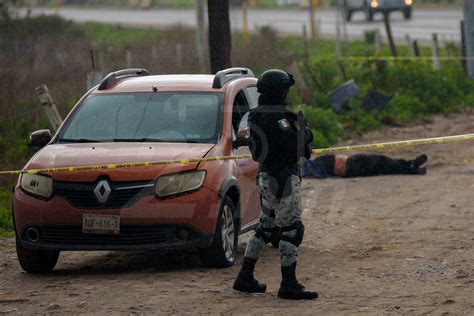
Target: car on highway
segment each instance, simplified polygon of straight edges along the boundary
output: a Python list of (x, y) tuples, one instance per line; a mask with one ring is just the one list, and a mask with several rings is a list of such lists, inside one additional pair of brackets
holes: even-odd
[[(149, 75), (145, 69), (127, 69), (111, 73), (79, 100), (53, 137), (49, 130), (36, 131), (30, 135), (32, 144), (41, 148), (25, 166), (24, 170), (44, 169), (41, 173), (21, 174), (13, 192), (13, 211), (18, 259), (23, 269), (30, 273), (46, 273), (54, 270), (60, 251), (89, 251), (98, 250), (125, 251), (175, 249), (198, 249), (204, 265), (215, 267), (228, 267), (235, 263), (238, 235), (257, 227), (260, 211), (259, 193), (255, 183), (258, 164), (249, 157), (249, 146), (242, 146), (249, 134), (243, 117), (258, 102), (257, 80), (251, 71), (245, 68), (231, 68), (219, 72), (215, 75)], [(200, 158), (226, 157), (235, 155), (247, 155), (245, 159), (187, 162), (126, 168), (89, 169), (61, 172), (49, 172), (45, 169), (103, 165), (108, 164), (129, 164), (155, 161)]]
[(395, 11), (401, 11), (403, 15), (406, 20), (411, 19), (412, 15), (412, 10), (413, 0), (345, 0), (344, 3), (343, 8), (345, 19), (348, 21), (350, 21), (354, 12), (361, 11), (365, 12), (365, 17), (367, 21), (372, 21), (375, 14), (380, 12), (387, 15)]

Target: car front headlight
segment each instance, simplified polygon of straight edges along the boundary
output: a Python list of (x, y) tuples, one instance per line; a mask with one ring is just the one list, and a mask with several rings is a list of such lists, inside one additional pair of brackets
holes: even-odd
[(37, 174), (22, 174), (21, 179), (21, 188), (25, 191), (33, 195), (48, 199), (52, 196), (53, 190), (53, 181), (51, 177), (41, 175)]
[(413, 4), (413, 0), (405, 0), (405, 4), (409, 6)]
[(204, 181), (206, 174), (206, 170), (198, 170), (200, 171), (183, 172), (166, 175), (159, 177), (156, 183), (155, 188), (155, 192), (157, 196), (161, 198), (169, 196), (183, 193), (196, 190), (200, 188)]

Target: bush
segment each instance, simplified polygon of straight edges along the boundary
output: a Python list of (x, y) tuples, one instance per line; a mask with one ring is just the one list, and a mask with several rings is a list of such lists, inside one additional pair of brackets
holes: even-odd
[(376, 39), (377, 33), (380, 31), (376, 30), (367, 30), (362, 34), (364, 34), (364, 38), (366, 43), (370, 44), (374, 44)]
[[(322, 91), (327, 92), (337, 87), (338, 85), (337, 78), (338, 80), (338, 65), (334, 62), (334, 58), (313, 58), (310, 62), (310, 68), (314, 75), (322, 86)], [(314, 88), (314, 90), (318, 90), (318, 88), (311, 78), (311, 76), (306, 72), (305, 80), (308, 82), (310, 87)]]
[(460, 88), (456, 83), (456, 74), (452, 74), (449, 69), (438, 71), (432, 70), (432, 65), (424, 63), (409, 62), (395, 65), (392, 69), (390, 75), (390, 81), (393, 86), (388, 88), (392, 92), (416, 97), (425, 105), (419, 110), (423, 113), (429, 114), (438, 113), (449, 112), (461, 103), (463, 93)]
[(384, 116), (393, 115), (397, 119), (397, 123), (402, 124), (407, 124), (420, 121), (421, 118), (423, 118), (425, 112), (423, 103), (416, 97), (403, 95), (397, 95), (389, 102), (387, 109), (383, 113)]
[(361, 135), (367, 132), (377, 129), (381, 126), (380, 122), (377, 120), (371, 115), (366, 115), (362, 120), (357, 126), (356, 130), (357, 134)]
[(471, 93), (467, 94), (464, 98), (464, 102), (463, 102), (465, 106), (470, 107), (474, 107), (474, 93)]
[(12, 229), (13, 225), (11, 208), (10, 205), (11, 195), (10, 191), (6, 188), (4, 188), (0, 187), (0, 229)]
[(337, 142), (348, 135), (346, 133), (341, 126), (338, 115), (335, 114), (331, 109), (327, 109), (317, 108), (307, 106), (302, 109), (305, 115), (306, 120), (308, 127), (312, 130), (315, 137), (312, 145), (316, 148), (321, 148), (328, 147), (333, 144)]
[[(358, 134), (362, 134), (380, 127), (383, 122), (389, 122), (388, 118), (395, 118), (396, 124), (410, 124), (425, 121), (431, 114), (455, 112), (463, 102), (467, 106), (474, 106), (474, 94), (470, 94), (474, 89), (474, 81), (465, 77), (459, 62), (443, 62), (441, 71), (434, 71), (431, 62), (415, 61), (394, 61), (368, 59), (361, 61), (344, 61), (345, 74), (340, 70), (336, 60), (324, 57), (320, 58), (312, 57), (311, 64), (312, 70), (320, 81), (324, 83), (323, 90), (319, 90), (313, 94), (313, 102), (328, 108), (327, 93), (349, 79), (353, 79), (360, 89), (359, 95), (349, 101), (349, 105), (341, 115), (337, 116), (338, 120), (344, 123), (345, 128)], [(394, 96), (386, 108), (374, 113), (366, 113), (361, 107), (369, 89), (374, 89), (386, 95)], [(363, 48), (353, 45), (352, 50), (357, 50), (364, 56)], [(334, 140), (330, 138), (326, 140), (330, 143)], [(323, 131), (322, 135), (329, 135)]]

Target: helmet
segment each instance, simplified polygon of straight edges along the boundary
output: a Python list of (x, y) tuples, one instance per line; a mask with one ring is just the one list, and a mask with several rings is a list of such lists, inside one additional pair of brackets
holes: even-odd
[(272, 97), (277, 97), (283, 99), (288, 94), (289, 88), (295, 84), (295, 82), (292, 75), (284, 71), (276, 69), (271, 69), (264, 72), (259, 78), (257, 84), (257, 91), (265, 96)]

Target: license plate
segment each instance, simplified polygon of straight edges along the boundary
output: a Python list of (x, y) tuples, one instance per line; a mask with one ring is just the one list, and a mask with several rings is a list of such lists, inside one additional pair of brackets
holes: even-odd
[(108, 215), (96, 215), (84, 214), (83, 219), (82, 232), (92, 234), (109, 234), (118, 235), (120, 231), (120, 216)]

